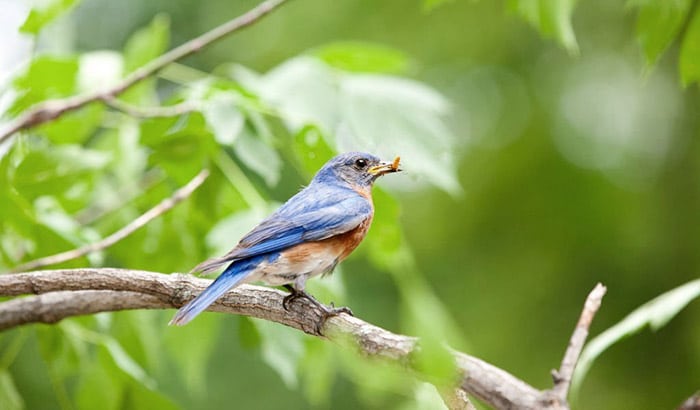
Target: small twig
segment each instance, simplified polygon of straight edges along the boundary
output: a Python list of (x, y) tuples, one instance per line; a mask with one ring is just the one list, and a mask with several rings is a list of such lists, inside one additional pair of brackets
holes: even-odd
[(244, 14), (229, 21), (179, 46), (160, 56), (133, 72), (115, 85), (105, 90), (91, 94), (75, 96), (62, 99), (50, 100), (37, 104), (21, 114), (0, 131), (0, 144), (8, 139), (18, 131), (34, 127), (52, 120), (68, 112), (82, 107), (90, 103), (107, 99), (119, 95), (137, 83), (155, 74), (169, 64), (197, 52), (203, 48), (230, 34), (253, 24), (288, 0), (266, 0)]
[(88, 244), (79, 248), (34, 260), (15, 267), (9, 272), (16, 272), (32, 270), (43, 267), (64, 262), (84, 256), (91, 253), (105, 249), (111, 246), (125, 238), (152, 220), (166, 212), (183, 200), (191, 195), (204, 181), (209, 175), (209, 171), (205, 169), (201, 171), (190, 181), (186, 185), (179, 189), (170, 197), (165, 199), (155, 206), (119, 230), (99, 241), (94, 243)]
[(573, 374), (580, 355), (588, 335), (590, 326), (594, 317), (601, 305), (602, 299), (606, 292), (606, 287), (599, 282), (589, 294), (586, 300), (578, 322), (571, 337), (559, 370), (552, 370), (552, 374), (554, 381), (554, 386), (551, 390), (555, 399), (561, 403), (565, 405)]
[(142, 107), (127, 103), (111, 96), (106, 96), (103, 100), (107, 105), (132, 117), (145, 119), (146, 118), (171, 117), (179, 116), (196, 110), (198, 108), (195, 105), (189, 102), (184, 102), (179, 104), (168, 106)]

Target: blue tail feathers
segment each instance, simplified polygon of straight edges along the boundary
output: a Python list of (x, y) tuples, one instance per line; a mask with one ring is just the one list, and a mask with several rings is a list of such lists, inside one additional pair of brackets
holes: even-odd
[(244, 263), (243, 264), (234, 262), (228, 266), (220, 276), (216, 279), (198, 296), (179, 309), (169, 324), (181, 326), (189, 322), (206, 309), (225, 293), (240, 283), (254, 270), (255, 266), (250, 266), (250, 264)]

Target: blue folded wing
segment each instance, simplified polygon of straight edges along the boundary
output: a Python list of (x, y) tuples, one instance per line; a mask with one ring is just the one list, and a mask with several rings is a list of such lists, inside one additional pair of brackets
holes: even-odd
[(310, 186), (292, 198), (267, 219), (262, 222), (242, 239), (237, 247), (224, 256), (206, 261), (192, 270), (205, 273), (213, 271), (226, 263), (282, 250), (305, 242), (322, 240), (354, 229), (371, 215), (373, 210), (371, 203), (364, 197), (349, 189), (326, 189)]

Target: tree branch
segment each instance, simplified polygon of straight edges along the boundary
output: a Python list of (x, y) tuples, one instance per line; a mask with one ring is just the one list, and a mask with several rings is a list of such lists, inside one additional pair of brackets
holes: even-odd
[(47, 266), (64, 262), (84, 256), (90, 253), (102, 250), (111, 246), (125, 238), (154, 219), (171, 209), (180, 202), (191, 195), (206, 179), (209, 175), (209, 171), (205, 169), (201, 171), (191, 180), (186, 185), (179, 189), (170, 197), (165, 199), (155, 206), (119, 230), (97, 242), (91, 243), (76, 249), (40, 258), (15, 267), (10, 272), (28, 271)]
[[(0, 296), (38, 295), (8, 301), (0, 304), (0, 330), (30, 323), (53, 323), (67, 317), (104, 311), (131, 309), (155, 309), (180, 307), (204, 289), (211, 281), (180, 274), (166, 275), (152, 272), (104, 268), (100, 269), (87, 268), (83, 269), (51, 270), (16, 274), (0, 275)], [(416, 338), (393, 333), (345, 314), (324, 319), (324, 315), (317, 307), (303, 299), (291, 304), (289, 312), (282, 307), (282, 299), (286, 294), (276, 289), (249, 285), (242, 285), (230, 291), (209, 308), (213, 311), (246, 315), (276, 322), (311, 334), (340, 342), (350, 338), (364, 356), (394, 361), (411, 369), (411, 354), (419, 347)], [(561, 405), (547, 400), (547, 391), (539, 391), (505, 371), (467, 354), (454, 352), (455, 362), (461, 374), (460, 389), (499, 409), (560, 409)], [(454, 408), (468, 408), (459, 398), (464, 396), (457, 391)], [(315, 333), (318, 327), (323, 335)]]
[(567, 402), (567, 398), (573, 374), (582, 350), (588, 335), (590, 326), (595, 315), (599, 309), (607, 289), (599, 282), (588, 295), (586, 300), (578, 322), (571, 337), (559, 370), (552, 370), (552, 374), (554, 381), (554, 387), (550, 390), (553, 396), (552, 399), (563, 404)]
[(116, 85), (102, 91), (90, 94), (74, 96), (62, 99), (50, 100), (37, 104), (21, 114), (7, 125), (4, 130), (0, 131), (0, 144), (20, 130), (31, 128), (55, 119), (67, 112), (75, 110), (93, 102), (110, 100), (141, 81), (155, 74), (169, 64), (195, 53), (203, 48), (228, 35), (251, 25), (256, 22), (287, 1), (288, 0), (266, 0), (244, 14), (233, 19), (179, 46), (160, 56), (133, 72)]

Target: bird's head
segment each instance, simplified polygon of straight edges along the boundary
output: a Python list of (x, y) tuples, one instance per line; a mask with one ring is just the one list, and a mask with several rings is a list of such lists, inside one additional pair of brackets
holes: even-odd
[(336, 156), (327, 162), (316, 175), (314, 181), (325, 182), (339, 179), (353, 186), (366, 187), (370, 187), (376, 179), (385, 174), (401, 171), (398, 157), (393, 161), (382, 161), (377, 157), (368, 153), (356, 152), (348, 152)]

